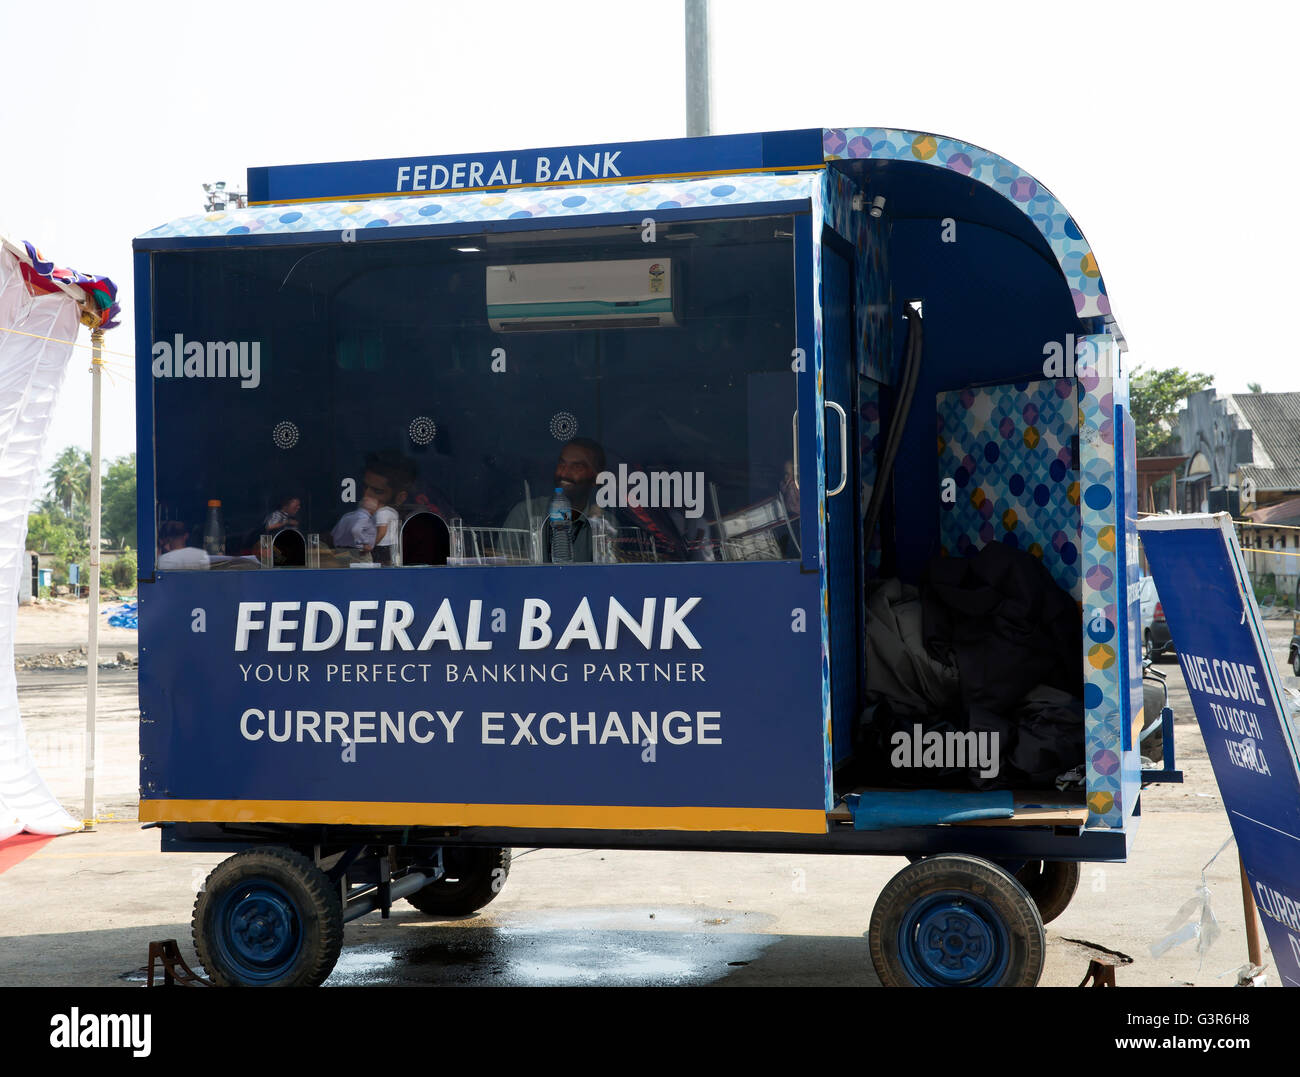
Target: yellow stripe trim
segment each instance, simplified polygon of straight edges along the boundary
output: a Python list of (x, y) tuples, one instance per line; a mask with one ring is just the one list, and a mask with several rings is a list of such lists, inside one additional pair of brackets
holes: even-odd
[(571, 186), (597, 184), (616, 185), (656, 180), (751, 174), (758, 175), (769, 173), (803, 171), (820, 171), (826, 169), (825, 161), (813, 165), (781, 166), (762, 168), (749, 167), (725, 170), (599, 178), (575, 179), (562, 182), (544, 181), (483, 187), (442, 188), (434, 190), (391, 192), (314, 197), (265, 201), (249, 201), (249, 207), (382, 199), (417, 196), (428, 197), (452, 194), (481, 193), (539, 187), (566, 188)]
[(139, 804), (140, 822), (240, 822), (386, 826), (486, 827), (615, 830), (736, 831), (825, 834), (827, 825), (825, 810), (754, 808), (404, 803), (374, 802), (144, 799)]

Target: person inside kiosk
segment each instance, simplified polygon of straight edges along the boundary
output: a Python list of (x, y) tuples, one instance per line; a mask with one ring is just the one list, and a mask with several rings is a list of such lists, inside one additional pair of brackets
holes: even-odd
[(276, 499), (278, 507), (268, 515), (263, 524), (263, 532), (271, 533), (284, 528), (297, 528), (299, 524), (298, 516), (301, 510), (301, 501), (296, 495), (286, 494)]
[(157, 561), (158, 568), (164, 570), (206, 570), (210, 567), (208, 555), (202, 550), (188, 545), (189, 529), (182, 521), (170, 520), (163, 523), (160, 529), (160, 554)]
[[(551, 229), (461, 237), (165, 250), (155, 253), (152, 334), (177, 360), (155, 364), (153, 384), (156, 445), (186, 444), (187, 452), (155, 455), (158, 517), (183, 517), (193, 506), (221, 500), (229, 567), (257, 568), (258, 544), (284, 490), (301, 502), (294, 518), (305, 540), (319, 536), (321, 569), (352, 563), (329, 556), (329, 533), (375, 484), (352, 469), (379, 445), (389, 446), (413, 464), (408, 479), (385, 478), (379, 502), (398, 511), (393, 564), (417, 568), (400, 547), (412, 517), (430, 511), (448, 531), (453, 556), (427, 557), (419, 565), (543, 563), (546, 544), (514, 541), (545, 520), (554, 490), (537, 464), (559, 458), (558, 482), (577, 513), (575, 560), (607, 563), (798, 558), (798, 498), (791, 498), (791, 417), (796, 407), (793, 221), (788, 215), (660, 223), (651, 243), (639, 225)], [(240, 349), (249, 362), (215, 367), (206, 355), (215, 348)], [(590, 300), (575, 306), (563, 297), (585, 288)]]
[(526, 530), (537, 537), (542, 562), (551, 561), (551, 527), (549, 516), (555, 490), (562, 492), (570, 507), (571, 553), (573, 562), (593, 562), (597, 533), (607, 538), (612, 527), (610, 519), (596, 503), (595, 494), (599, 477), (606, 473), (606, 456), (602, 445), (588, 438), (572, 438), (562, 448), (555, 467), (552, 492), (514, 505), (503, 523), (507, 530)]

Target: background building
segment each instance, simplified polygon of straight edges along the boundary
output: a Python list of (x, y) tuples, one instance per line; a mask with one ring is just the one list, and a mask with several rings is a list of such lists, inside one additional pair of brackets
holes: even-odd
[(1260, 597), (1266, 600), (1271, 592), (1288, 599), (1294, 596), (1300, 565), (1300, 392), (1224, 394), (1208, 389), (1188, 397), (1187, 407), (1178, 414), (1177, 435), (1186, 463), (1178, 483), (1178, 511), (1229, 511), (1243, 523), (1238, 534)]

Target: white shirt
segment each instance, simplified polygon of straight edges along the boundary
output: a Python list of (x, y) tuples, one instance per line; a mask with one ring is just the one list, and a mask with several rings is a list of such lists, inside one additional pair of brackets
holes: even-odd
[(201, 549), (190, 547), (185, 547), (180, 549), (168, 551), (160, 555), (157, 561), (158, 569), (181, 570), (189, 570), (208, 569), (210, 565), (207, 553)]
[(398, 514), (395, 509), (386, 506), (378, 509), (373, 516), (376, 529), (387, 524), (387, 530), (383, 538), (375, 543), (379, 546), (395, 546), (400, 528)]

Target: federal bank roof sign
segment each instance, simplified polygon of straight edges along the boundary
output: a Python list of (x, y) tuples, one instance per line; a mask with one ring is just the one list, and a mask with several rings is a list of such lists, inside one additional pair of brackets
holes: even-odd
[(601, 183), (762, 171), (779, 171), (819, 167), (823, 161), (822, 129), (803, 130), (668, 140), (614, 143), (448, 156), (415, 156), (389, 159), (249, 168), (247, 180), (250, 204), (274, 204), (355, 198), (374, 198), (456, 191), (465, 192), (578, 183)]

